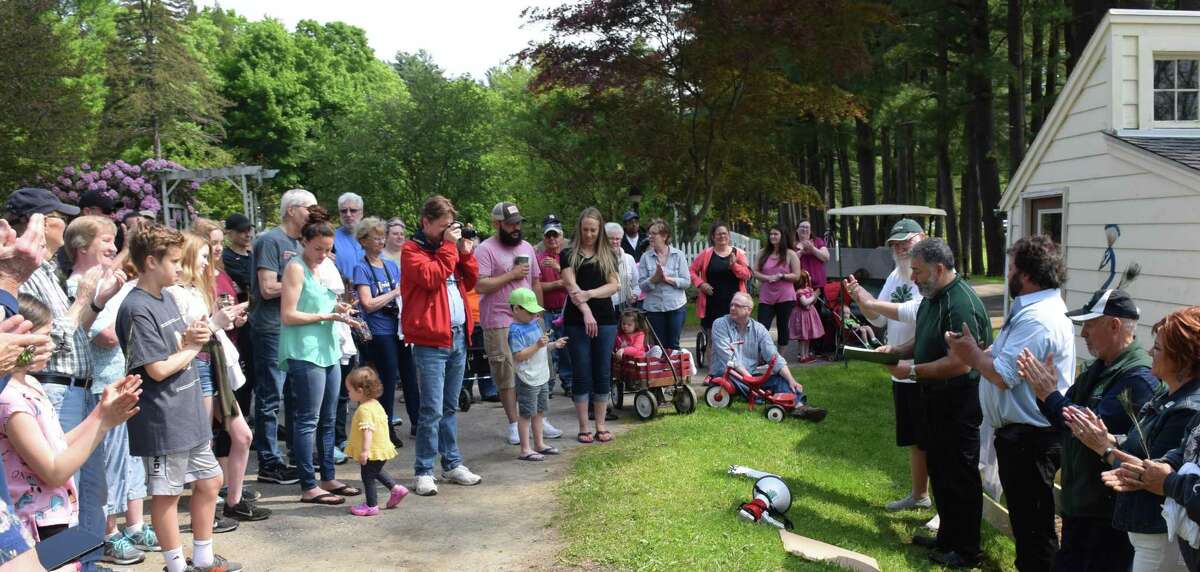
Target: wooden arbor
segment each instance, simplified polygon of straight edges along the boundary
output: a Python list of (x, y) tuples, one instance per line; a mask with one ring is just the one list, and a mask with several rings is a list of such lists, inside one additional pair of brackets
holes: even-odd
[[(181, 181), (201, 183), (215, 179), (224, 179), (240, 191), (243, 205), (243, 211), (255, 227), (258, 227), (260, 216), (257, 192), (265, 179), (273, 179), (278, 170), (264, 168), (257, 165), (237, 165), (215, 168), (176, 170), (162, 170), (155, 173), (159, 178), (161, 193), (161, 200), (165, 223), (173, 228), (184, 228), (190, 224), (190, 214), (185, 206), (172, 201), (172, 197)], [(256, 183), (253, 189), (248, 184), (252, 178)]]

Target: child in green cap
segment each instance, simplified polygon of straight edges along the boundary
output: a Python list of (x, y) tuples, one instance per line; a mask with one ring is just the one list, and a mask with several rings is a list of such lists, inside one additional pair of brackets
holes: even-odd
[[(567, 338), (563, 337), (551, 342), (540, 326), (539, 316), (544, 310), (537, 302), (534, 292), (527, 288), (517, 288), (510, 293), (509, 300), (513, 315), (513, 321), (509, 328), (508, 341), (514, 359), (517, 381), (518, 429), (521, 451), (518, 460), (529, 461), (544, 461), (546, 455), (556, 455), (560, 452), (552, 446), (546, 446), (543, 440), (543, 419), (548, 406), (550, 370), (547, 347), (560, 349), (566, 345)], [(532, 427), (532, 448), (530, 436)]]

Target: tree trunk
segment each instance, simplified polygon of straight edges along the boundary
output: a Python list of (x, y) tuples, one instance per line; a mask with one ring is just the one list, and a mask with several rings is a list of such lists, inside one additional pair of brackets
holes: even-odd
[[(972, 139), (977, 164), (976, 171), (988, 264), (986, 270), (989, 275), (999, 275), (1003, 266), (1004, 250), (1001, 228), (994, 210), (998, 205), (1001, 193), (997, 160), (995, 154), (994, 92), (991, 80), (979, 65), (971, 68), (967, 76), (968, 93), (976, 121)], [(989, 37), (990, 31), (988, 5), (987, 0), (971, 0), (971, 20), (968, 45), (977, 64), (987, 61), (991, 53)]]
[(880, 153), (882, 157), (882, 202), (887, 204), (896, 202), (894, 193), (895, 181), (893, 166), (891, 138), (891, 128), (886, 126), (881, 128)]
[(907, 201), (907, 192), (909, 185), (909, 171), (906, 159), (906, 150), (908, 146), (908, 133), (905, 125), (901, 124), (895, 128), (895, 139), (893, 143), (894, 166), (895, 176), (892, 187), (893, 196), (889, 202), (904, 205)]
[(968, 108), (964, 125), (964, 148), (966, 152), (967, 165), (962, 174), (962, 224), (961, 229), (962, 251), (958, 254), (963, 273), (970, 275), (983, 267), (983, 260), (980, 236), (980, 224), (978, 216), (979, 204), (977, 180), (977, 160), (975, 151), (971, 142), (974, 138), (975, 117), (973, 109)]
[(946, 226), (946, 239), (952, 250), (959, 255), (964, 252), (959, 230), (959, 223), (956, 210), (950, 152), (951, 113), (949, 108), (951, 95), (949, 91), (949, 69), (950, 65), (947, 41), (948, 30), (944, 13), (939, 20), (941, 33), (937, 34), (938, 59), (937, 64), (937, 77), (935, 86), (937, 109), (937, 117), (935, 141), (937, 200), (940, 208), (946, 211), (947, 215), (944, 219)]
[[(856, 133), (856, 158), (858, 169), (861, 203), (865, 205), (871, 205), (876, 204), (876, 190), (875, 186), (876, 170), (874, 135), (871, 125), (862, 119), (855, 119)], [(868, 246), (877, 246), (877, 222), (874, 217), (862, 217), (859, 222), (860, 244)]]
[(1007, 18), (1009, 75), (1008, 92), (1009, 176), (1015, 173), (1023, 157), (1025, 149), (1025, 130), (1024, 57), (1023, 52), (1024, 38), (1021, 0), (1008, 0), (1008, 11)]
[(1050, 29), (1049, 41), (1047, 47), (1047, 57), (1045, 93), (1041, 110), (1041, 119), (1040, 123), (1044, 123), (1045, 120), (1056, 101), (1058, 70), (1060, 63), (1060, 55), (1061, 33), (1065, 26), (1056, 20), (1052, 19), (1049, 25)]
[(151, 115), (152, 122), (153, 138), (153, 143), (155, 159), (162, 160), (162, 150), (159, 119), (157, 112)]
[[(824, 211), (837, 206), (836, 201), (835, 167), (834, 160), (834, 145), (826, 144), (822, 150), (822, 166), (824, 187), (823, 192), (825, 207), (819, 214), (819, 232), (827, 235), (831, 229), (828, 226), (828, 218)], [(818, 232), (818, 221), (813, 221), (814, 235)]]
[(1043, 47), (1045, 23), (1039, 9), (1031, 10), (1031, 23), (1032, 35), (1031, 39), (1030, 92), (1030, 123), (1029, 136), (1030, 140), (1036, 137), (1041, 125), (1043, 98), (1043, 69), (1045, 62)]
[[(841, 185), (841, 207), (854, 206), (850, 161), (848, 150), (848, 135), (840, 124), (836, 129), (837, 143), (837, 156)], [(855, 226), (856, 220), (865, 217), (842, 217), (840, 224), (844, 225), (842, 236), (846, 237), (846, 246), (850, 246), (857, 234)]]

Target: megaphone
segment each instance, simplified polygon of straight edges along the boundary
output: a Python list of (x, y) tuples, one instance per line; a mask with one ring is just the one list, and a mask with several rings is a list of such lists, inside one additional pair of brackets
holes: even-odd
[(773, 475), (767, 475), (759, 478), (755, 481), (753, 488), (753, 500), (740, 506), (738, 512), (739, 517), (749, 521), (757, 523), (761, 522), (785, 529), (792, 529), (792, 523), (785, 515), (791, 504), (791, 492), (787, 485), (780, 477)]

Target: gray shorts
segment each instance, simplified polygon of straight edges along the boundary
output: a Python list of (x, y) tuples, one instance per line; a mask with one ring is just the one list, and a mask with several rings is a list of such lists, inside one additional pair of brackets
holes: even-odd
[(207, 441), (189, 450), (153, 457), (142, 457), (146, 470), (146, 480), (148, 493), (152, 496), (181, 496), (186, 483), (220, 477), (223, 473), (211, 449), (211, 441)]
[(532, 386), (520, 380), (517, 380), (517, 403), (519, 416), (525, 418), (531, 418), (537, 414), (544, 414), (548, 408), (548, 403), (550, 391), (550, 387), (549, 383), (544, 383), (538, 386)]

